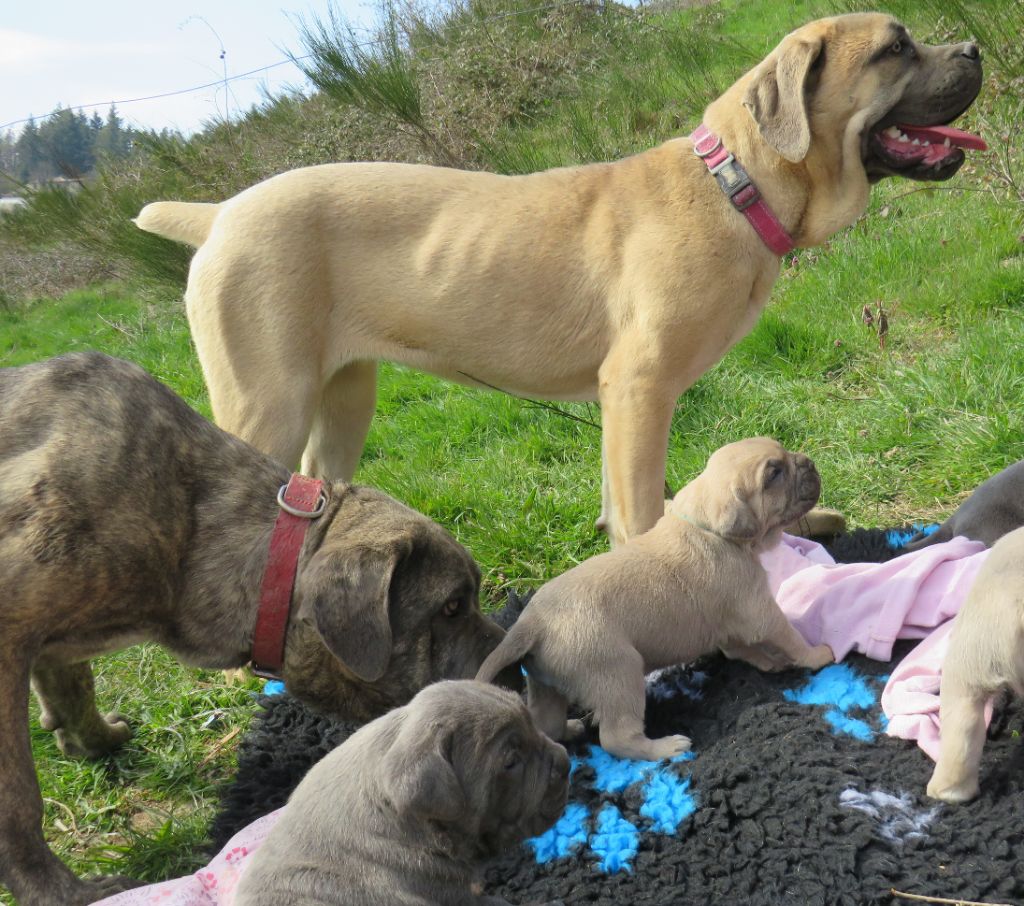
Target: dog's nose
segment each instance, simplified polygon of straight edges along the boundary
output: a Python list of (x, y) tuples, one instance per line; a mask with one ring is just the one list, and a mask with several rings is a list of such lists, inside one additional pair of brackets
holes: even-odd
[(562, 746), (553, 743), (554, 750), (551, 767), (551, 780), (555, 783), (562, 783), (567, 780), (570, 772), (570, 761), (566, 751)]
[(962, 45), (961, 55), (972, 61), (980, 61), (981, 56), (979, 47), (974, 42), (968, 42)]

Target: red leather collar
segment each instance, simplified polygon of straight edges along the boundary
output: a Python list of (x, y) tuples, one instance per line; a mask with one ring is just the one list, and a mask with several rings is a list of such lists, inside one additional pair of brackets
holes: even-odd
[(309, 522), (323, 513), (327, 501), (322, 491), (323, 481), (293, 473), (287, 485), (281, 487), (277, 500), (280, 507), (270, 542), (267, 563), (263, 578), (252, 647), (252, 669), (259, 676), (275, 678), (283, 662), (284, 646), (298, 559)]
[(746, 217), (767, 247), (779, 256), (785, 255), (796, 247), (791, 237), (773, 213), (743, 167), (723, 145), (721, 139), (702, 124), (689, 136), (694, 143), (694, 151), (705, 163), (734, 207)]

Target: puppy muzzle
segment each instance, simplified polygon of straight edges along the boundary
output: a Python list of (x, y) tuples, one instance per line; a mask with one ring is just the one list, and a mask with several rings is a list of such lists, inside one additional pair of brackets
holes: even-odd
[(547, 740), (550, 754), (550, 764), (547, 788), (541, 813), (550, 824), (559, 818), (565, 807), (568, 797), (570, 769), (570, 760), (564, 748), (557, 744)]
[(799, 463), (799, 469), (797, 481), (797, 488), (798, 496), (801, 502), (811, 501), (812, 505), (819, 499), (821, 491), (821, 480), (814, 463), (809, 459), (803, 456), (803, 461)]

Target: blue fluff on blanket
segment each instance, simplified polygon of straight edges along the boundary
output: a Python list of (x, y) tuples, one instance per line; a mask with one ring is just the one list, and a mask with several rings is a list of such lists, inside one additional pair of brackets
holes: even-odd
[[(823, 716), (836, 733), (844, 733), (866, 742), (873, 742), (876, 730), (864, 720), (850, 716), (849, 712), (854, 709), (865, 710), (874, 708), (878, 701), (878, 696), (866, 680), (847, 664), (834, 664), (824, 668), (809, 678), (808, 682), (799, 689), (783, 690), (785, 700), (807, 705), (832, 706)], [(884, 716), (879, 713), (877, 722), (883, 731), (885, 724)]]
[(674, 765), (695, 759), (694, 753), (686, 752), (667, 761), (658, 762), (615, 758), (598, 746), (590, 746), (586, 756), (571, 758), (571, 776), (576, 777), (581, 766), (593, 769), (592, 788), (603, 793), (620, 793), (632, 786), (643, 783), (642, 791), (644, 798), (639, 815), (651, 821), (650, 828), (641, 828), (628, 821), (614, 805), (607, 802), (593, 820), (585, 804), (570, 802), (559, 821), (545, 833), (528, 841), (538, 863), (566, 857), (584, 845), (598, 858), (594, 866), (607, 874), (631, 869), (631, 863), (638, 850), (642, 831), (647, 830), (663, 834), (674, 834), (681, 822), (695, 812), (698, 803), (691, 792), (689, 778), (680, 778)]
[(920, 523), (914, 523), (911, 530), (903, 530), (893, 529), (886, 532), (886, 541), (891, 549), (896, 550), (903, 548), (916, 534), (921, 533), (927, 536), (932, 534), (940, 528), (938, 524), (925, 525)]

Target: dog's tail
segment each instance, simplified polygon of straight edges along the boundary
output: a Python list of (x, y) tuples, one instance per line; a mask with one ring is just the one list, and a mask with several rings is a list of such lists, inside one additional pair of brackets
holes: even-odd
[(930, 534), (919, 532), (910, 539), (902, 548), (901, 553), (915, 551), (934, 544), (951, 540), (953, 536), (953, 531), (951, 527), (948, 523), (943, 523), (939, 528)]
[(142, 230), (197, 247), (203, 244), (208, 236), (220, 208), (220, 204), (206, 203), (166, 202), (155, 202), (145, 206), (133, 222)]
[(536, 641), (536, 635), (523, 616), (512, 626), (499, 645), (490, 653), (481, 666), (475, 678), (478, 682), (493, 683), (500, 672), (521, 660), (533, 647)]

